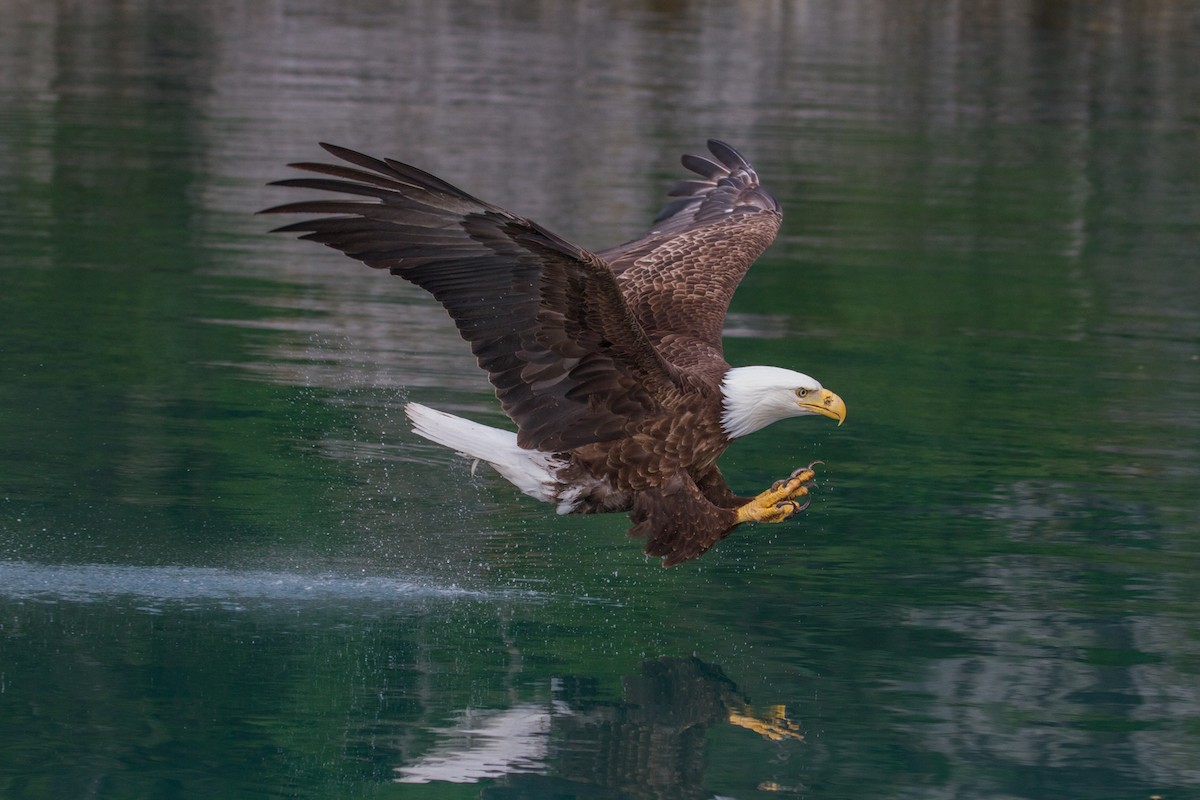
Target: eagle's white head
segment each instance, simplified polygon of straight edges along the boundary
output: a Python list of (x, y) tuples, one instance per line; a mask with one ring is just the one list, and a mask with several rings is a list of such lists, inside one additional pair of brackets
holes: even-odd
[(840, 425), (846, 417), (846, 406), (839, 396), (825, 388), (814, 378), (795, 371), (769, 366), (748, 366), (729, 369), (722, 383), (723, 406), (722, 427), (729, 439), (739, 438), (784, 418), (814, 414), (836, 419)]

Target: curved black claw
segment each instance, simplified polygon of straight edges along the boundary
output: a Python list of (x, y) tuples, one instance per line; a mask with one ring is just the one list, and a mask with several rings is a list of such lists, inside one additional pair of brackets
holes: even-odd
[(798, 468), (792, 472), (790, 477), (796, 477), (806, 471), (813, 471), (813, 468), (817, 465), (822, 465), (825, 463), (821, 460), (815, 460), (805, 467)]
[(792, 509), (789, 513), (789, 517), (793, 515), (798, 514), (806, 510), (811, 503), (811, 497), (801, 504), (791, 499), (783, 500), (775, 504), (776, 508), (782, 509), (786, 507), (791, 507)]

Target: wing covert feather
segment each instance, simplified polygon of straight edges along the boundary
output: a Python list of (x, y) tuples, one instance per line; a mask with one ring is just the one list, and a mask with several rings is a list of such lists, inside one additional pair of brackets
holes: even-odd
[[(707, 145), (715, 160), (689, 154), (682, 157), (681, 164), (702, 178), (678, 181), (669, 194), (675, 198), (658, 214), (655, 227), (639, 238), (598, 254), (612, 265), (623, 293), (642, 326), (657, 344), (669, 339), (691, 344), (699, 359), (721, 351), (721, 334), (730, 299), (747, 270), (776, 237), (783, 218), (779, 203), (760, 183), (757, 173), (737, 151), (723, 142), (711, 139)], [(681, 286), (686, 288), (686, 297), (680, 298)]]

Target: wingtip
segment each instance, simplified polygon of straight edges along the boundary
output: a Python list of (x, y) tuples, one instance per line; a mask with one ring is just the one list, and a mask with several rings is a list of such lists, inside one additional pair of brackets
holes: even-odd
[(739, 151), (724, 141), (715, 138), (707, 140), (707, 146), (711, 154), (727, 168), (731, 170), (745, 169), (749, 168), (749, 164)]
[(317, 144), (328, 153), (341, 160), (357, 164), (366, 158), (373, 162), (377, 160), (362, 153), (336, 144), (322, 141)]
[[(268, 182), (264, 186), (289, 186), (292, 179), (279, 179)], [(287, 165), (290, 168), (301, 168), (302, 165), (298, 163), (291, 163)], [(263, 213), (262, 211), (257, 213)]]
[[(261, 215), (283, 213), (287, 212), (287, 206), (292, 204), (288, 203), (289, 204), (279, 204), (258, 210), (253, 213), (256, 215)], [(276, 181), (266, 184), (268, 186), (274, 186), (280, 183)]]

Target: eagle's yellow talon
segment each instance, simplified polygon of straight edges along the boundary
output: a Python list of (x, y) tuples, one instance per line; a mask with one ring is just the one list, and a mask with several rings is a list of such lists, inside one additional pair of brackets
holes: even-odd
[(781, 705), (770, 706), (765, 713), (757, 713), (752, 707), (739, 705), (727, 711), (727, 720), (732, 724), (755, 732), (773, 741), (782, 741), (788, 739), (803, 741), (805, 737), (800, 732), (800, 726), (787, 716), (786, 708)]
[(791, 474), (788, 479), (777, 481), (771, 488), (757, 496), (753, 502), (763, 505), (774, 504), (783, 500), (788, 500), (808, 494), (809, 490), (808, 484), (815, 478), (815, 473), (809, 468), (803, 468)]
[(814, 462), (808, 466), (795, 470), (788, 478), (774, 482), (770, 488), (756, 496), (753, 500), (737, 509), (737, 523), (762, 522), (771, 523), (783, 521), (806, 509), (809, 504), (809, 500), (802, 503), (796, 501), (810, 494), (810, 483), (816, 477), (811, 467), (820, 462)]
[[(808, 508), (811, 502), (811, 499), (807, 499), (802, 504), (793, 499), (785, 502), (790, 505), (791, 509), (789, 516), (802, 512)], [(809, 494), (806, 488), (800, 493), (803, 494)]]

